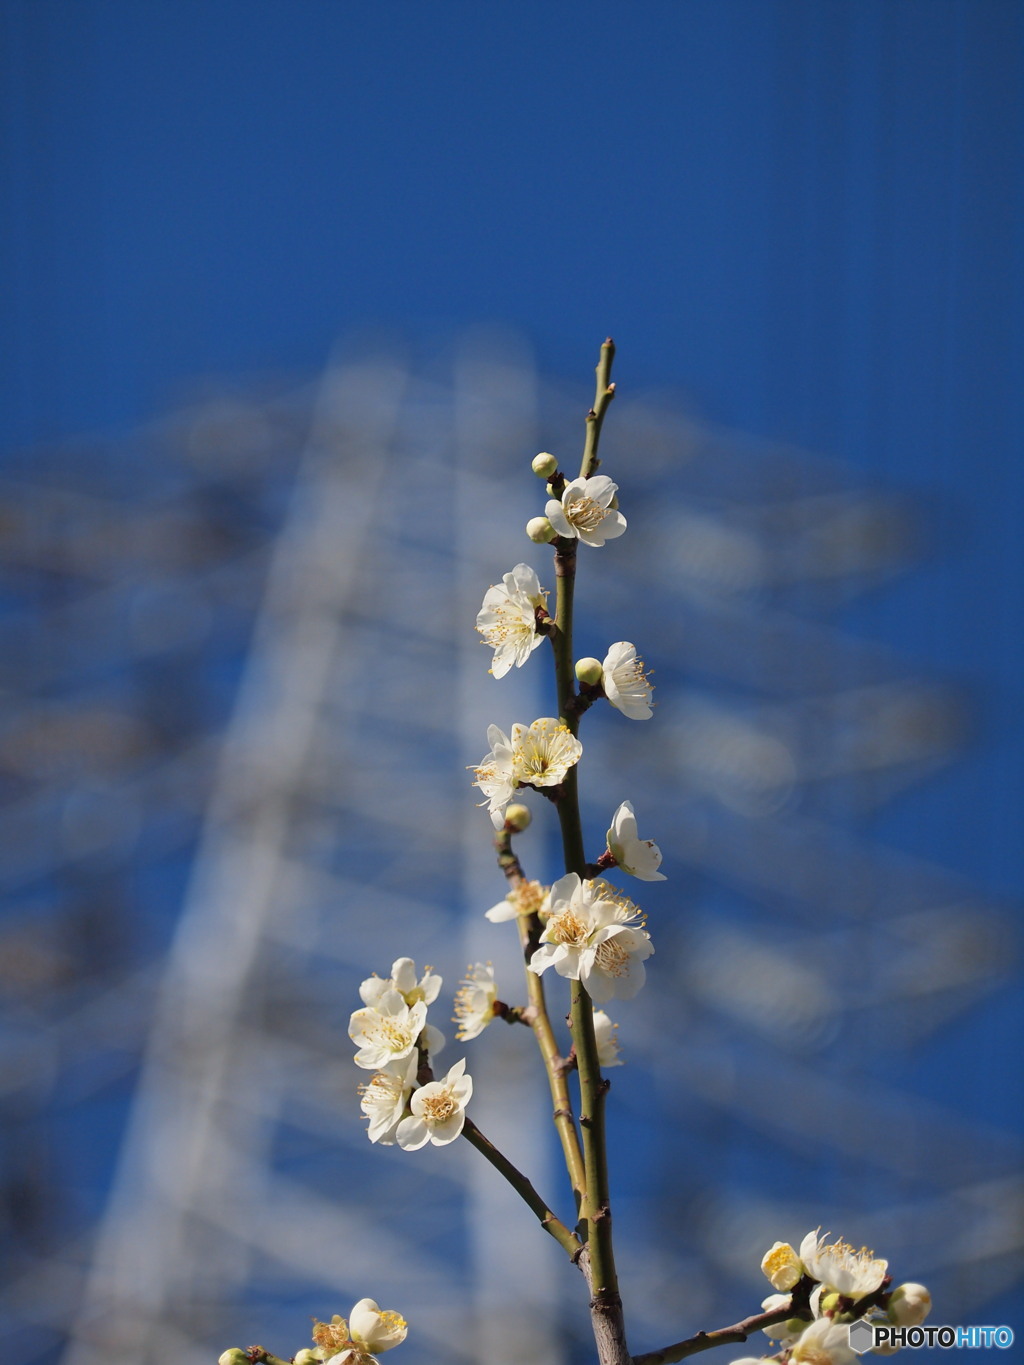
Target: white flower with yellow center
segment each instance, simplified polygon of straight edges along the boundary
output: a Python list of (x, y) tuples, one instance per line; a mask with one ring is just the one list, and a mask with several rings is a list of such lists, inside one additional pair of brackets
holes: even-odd
[(373, 1144), (393, 1145), (398, 1124), (405, 1114), (409, 1098), (415, 1086), (419, 1055), (413, 1051), (408, 1058), (388, 1064), (386, 1068), (376, 1072), (365, 1085), (359, 1087), (361, 1097), (360, 1108), (368, 1120), (368, 1137)]
[(789, 1365), (857, 1365), (859, 1358), (849, 1345), (849, 1325), (833, 1323), (830, 1318), (823, 1317), (810, 1324), (790, 1348)]
[(495, 678), (502, 678), (513, 666), (522, 667), (534, 650), (542, 644), (544, 636), (537, 632), (537, 609), (545, 606), (547, 594), (542, 590), (535, 570), (521, 562), (510, 572), (504, 575), (501, 584), (490, 587), (484, 597), (482, 607), (476, 618), (476, 629), (495, 653), (490, 671)]
[(665, 876), (658, 870), (662, 860), (660, 849), (652, 840), (639, 840), (634, 809), (629, 801), (620, 804), (613, 817), (611, 828), (607, 832), (607, 847), (618, 866), (631, 875), (646, 881), (666, 880)]
[(375, 1353), (383, 1353), (404, 1342), (408, 1331), (407, 1323), (398, 1313), (391, 1310), (381, 1310), (374, 1300), (365, 1297), (352, 1308), (348, 1324), (336, 1314), (330, 1324), (316, 1323), (313, 1335), (322, 1348), (340, 1347), (336, 1354), (329, 1356), (328, 1365), (377, 1365)]
[(877, 1258), (866, 1248), (857, 1250), (841, 1240), (828, 1246), (819, 1229), (807, 1234), (800, 1246), (799, 1255), (804, 1267), (809, 1275), (828, 1289), (855, 1300), (873, 1292), (879, 1288), (887, 1270), (887, 1260)]
[(461, 1136), (465, 1120), (465, 1107), (472, 1095), (473, 1085), (471, 1077), (465, 1074), (465, 1058), (452, 1067), (443, 1080), (428, 1083), (414, 1092), (410, 1104), (411, 1114), (399, 1124), (396, 1133), (396, 1141), (405, 1150), (417, 1150), (429, 1142), (435, 1145), (447, 1145)]
[(761, 1268), (775, 1289), (781, 1291), (791, 1290), (802, 1277), (803, 1269), (800, 1259), (791, 1244), (776, 1241), (762, 1259)]
[(555, 786), (562, 782), (572, 766), (577, 763), (582, 754), (582, 745), (565, 724), (556, 718), (546, 717), (535, 720), (530, 726), (519, 723), (513, 724), (511, 741), (514, 777), (518, 784), (530, 784), (536, 787)]
[(351, 1015), (348, 1032), (358, 1049), (355, 1058), (356, 1065), (369, 1070), (383, 1070), (391, 1063), (403, 1060), (413, 1053), (426, 1022), (427, 1005), (421, 1000), (410, 1008), (398, 992), (388, 988), (381, 996), (375, 1005), (358, 1010)]
[(552, 966), (560, 976), (581, 981), (594, 1001), (601, 1005), (612, 998), (631, 999), (645, 983), (644, 960), (654, 952), (648, 933), (640, 926), (642, 916), (635, 905), (604, 881), (583, 881), (573, 872), (554, 882), (549, 897), (550, 916), (528, 967), (539, 975)]
[(429, 1006), (437, 999), (443, 980), (428, 967), (421, 979), (417, 981), (415, 965), (411, 958), (403, 957), (393, 963), (390, 978), (381, 978), (375, 975), (363, 981), (360, 986), (360, 996), (365, 1005), (375, 1008), (377, 1002), (388, 989), (397, 991), (410, 1007), (420, 1001)]
[(478, 963), (467, 968), (468, 976), (463, 980), (454, 1000), (455, 1020), (459, 1025), (456, 1036), (459, 1041), (467, 1041), (475, 1038), (496, 1018), (493, 1007), (497, 999), (497, 991), (492, 964)]
[(488, 798), (486, 802), (494, 828), (500, 829), (504, 823), (504, 810), (519, 784), (513, 770), (513, 749), (508, 736), (495, 725), (490, 725), (486, 734), (491, 748), (474, 770), (476, 775), (474, 783)]
[(620, 1047), (617, 1035), (618, 1025), (612, 1022), (608, 1015), (602, 1010), (593, 1010), (593, 1018), (599, 1065), (605, 1069), (623, 1064), (620, 1054)]
[(589, 478), (578, 478), (566, 483), (559, 499), (551, 499), (546, 503), (545, 514), (558, 535), (570, 538), (578, 538), (588, 545), (600, 547), (608, 540), (616, 538), (625, 531), (627, 523), (623, 515), (610, 506), (617, 491), (617, 485), (605, 475), (597, 475)]
[(503, 900), (485, 912), (485, 917), (496, 924), (539, 912), (545, 901), (549, 888), (536, 881), (523, 880), (511, 891)]
[(653, 688), (644, 670), (643, 660), (638, 657), (635, 646), (629, 642), (619, 641), (610, 647), (602, 663), (602, 683), (605, 694), (610, 703), (630, 719), (650, 719), (653, 712), (650, 704)]

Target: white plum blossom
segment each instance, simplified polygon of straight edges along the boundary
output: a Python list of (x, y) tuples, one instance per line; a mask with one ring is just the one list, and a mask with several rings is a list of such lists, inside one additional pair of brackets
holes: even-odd
[(877, 1258), (866, 1248), (857, 1250), (841, 1240), (829, 1245), (819, 1229), (808, 1233), (801, 1243), (799, 1254), (801, 1262), (809, 1275), (828, 1289), (855, 1300), (872, 1293), (879, 1288), (887, 1270), (887, 1260)]
[(602, 685), (608, 701), (630, 719), (650, 719), (653, 712), (650, 704), (653, 688), (644, 670), (643, 660), (638, 657), (635, 646), (631, 642), (619, 641), (610, 647), (602, 663)]
[(637, 832), (637, 824), (632, 804), (626, 800), (620, 804), (613, 817), (611, 827), (607, 833), (607, 846), (617, 865), (629, 874), (645, 881), (666, 880), (665, 876), (658, 870), (662, 860), (661, 851), (652, 840), (639, 840)]
[(383, 1353), (400, 1344), (407, 1338), (407, 1322), (396, 1311), (381, 1310), (374, 1300), (365, 1297), (352, 1308), (348, 1322), (336, 1314), (330, 1323), (315, 1322), (313, 1336), (318, 1345), (317, 1355), (328, 1360), (328, 1365), (378, 1365), (375, 1353)]
[(493, 923), (500, 923), (539, 912), (550, 889), (537, 881), (523, 880), (509, 892), (503, 900), (485, 912), (485, 917)]
[(413, 1052), (426, 1023), (427, 1006), (422, 1000), (409, 1007), (398, 992), (388, 988), (381, 996), (375, 1005), (358, 1010), (351, 1015), (348, 1032), (358, 1049), (355, 1058), (356, 1065), (369, 1070), (384, 1070), (390, 1063), (403, 1060)]
[(353, 1342), (371, 1352), (382, 1353), (400, 1344), (407, 1336), (407, 1324), (399, 1314), (390, 1310), (380, 1310), (376, 1302), (365, 1297), (352, 1308), (349, 1318), (349, 1329)]
[(403, 957), (393, 963), (390, 978), (381, 978), (375, 975), (361, 982), (359, 993), (365, 1005), (375, 1008), (377, 1002), (388, 989), (397, 991), (410, 1007), (419, 1001), (429, 1005), (437, 999), (443, 980), (428, 967), (421, 979), (417, 981), (415, 965), (411, 958)]
[(430, 1082), (414, 1092), (410, 1104), (411, 1114), (398, 1125), (396, 1137), (399, 1146), (406, 1150), (417, 1150), (429, 1142), (434, 1145), (446, 1145), (457, 1139), (461, 1134), (465, 1123), (465, 1107), (472, 1095), (473, 1085), (471, 1077), (465, 1074), (465, 1058), (453, 1065), (443, 1080)]
[(511, 739), (495, 725), (489, 725), (487, 735), (492, 749), (474, 770), (476, 774), (475, 784), (485, 793), (494, 828), (501, 829), (504, 823), (504, 810), (518, 786), (528, 784), (537, 787), (558, 785), (582, 754), (582, 745), (563, 722), (554, 717), (542, 717), (528, 726), (518, 722), (512, 725)]
[(546, 595), (533, 568), (521, 562), (510, 572), (504, 575), (501, 584), (490, 587), (484, 597), (482, 607), (476, 618), (476, 629), (495, 653), (490, 671), (495, 678), (502, 678), (514, 666), (520, 667), (526, 663), (532, 651), (542, 644), (544, 637), (537, 630), (537, 608), (545, 607)]
[(406, 1321), (395, 1311), (381, 1310), (374, 1300), (365, 1297), (353, 1306), (348, 1323), (339, 1315), (334, 1315), (330, 1323), (314, 1322), (313, 1339), (317, 1344), (316, 1357), (328, 1360), (330, 1365), (378, 1365), (374, 1352), (383, 1353), (404, 1341), (408, 1330)]
[(617, 1035), (618, 1025), (612, 1021), (604, 1011), (594, 1009), (593, 1018), (599, 1065), (605, 1069), (623, 1064), (620, 1054), (620, 1047)]
[(579, 539), (590, 546), (601, 547), (608, 540), (616, 538), (626, 530), (626, 520), (620, 512), (610, 506), (617, 491), (617, 485), (605, 475), (597, 475), (589, 478), (578, 478), (566, 483), (559, 500), (554, 498), (546, 502), (545, 513), (552, 526), (560, 536)]
[(562, 782), (572, 766), (577, 763), (583, 752), (582, 745), (565, 724), (556, 718), (546, 717), (535, 720), (530, 726), (518, 723), (512, 726), (512, 743), (514, 773), (517, 783), (539, 787), (554, 786)]
[(791, 1244), (776, 1241), (762, 1259), (761, 1268), (775, 1290), (786, 1291), (793, 1289), (802, 1276), (804, 1267)]
[(467, 968), (468, 976), (463, 981), (454, 1001), (455, 1021), (460, 1025), (455, 1036), (460, 1041), (466, 1041), (477, 1037), (496, 1017), (493, 1007), (497, 999), (497, 989), (492, 964), (478, 963)]
[(822, 1317), (811, 1323), (790, 1348), (789, 1365), (857, 1365), (859, 1357), (849, 1345), (849, 1325), (834, 1323), (827, 1317)]
[(487, 738), (491, 748), (475, 769), (476, 778), (473, 784), (479, 788), (488, 799), (487, 803), (493, 827), (500, 830), (504, 822), (504, 809), (512, 797), (518, 785), (513, 768), (513, 750), (508, 736), (495, 725), (489, 725), (487, 732)]
[(383, 1069), (376, 1072), (365, 1085), (360, 1086), (361, 1098), (360, 1107), (368, 1122), (368, 1135), (371, 1142), (383, 1145), (393, 1145), (398, 1124), (405, 1115), (409, 1098), (416, 1084), (418, 1057), (414, 1050), (407, 1059), (390, 1063)]
[(548, 898), (550, 916), (528, 967), (539, 975), (552, 965), (562, 977), (581, 981), (594, 1001), (601, 1005), (614, 997), (631, 999), (645, 983), (644, 961), (654, 950), (647, 932), (641, 927), (642, 917), (636, 906), (604, 881), (583, 881), (572, 872), (554, 883)]

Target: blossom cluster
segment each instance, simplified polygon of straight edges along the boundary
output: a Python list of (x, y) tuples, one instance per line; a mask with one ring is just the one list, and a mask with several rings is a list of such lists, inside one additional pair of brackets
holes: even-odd
[(361, 983), (360, 994), (365, 1007), (352, 1013), (348, 1032), (357, 1049), (354, 1062), (360, 1067), (374, 1073), (362, 1088), (361, 1108), (368, 1121), (370, 1141), (414, 1151), (428, 1144), (445, 1146), (460, 1136), (465, 1125), (465, 1108), (472, 1094), (472, 1078), (465, 1074), (465, 1058), (454, 1064), (442, 1080), (419, 1081), (420, 1071), (446, 1044), (443, 1035), (426, 1021), (427, 1007), (436, 1000), (443, 981), (429, 970), (418, 980), (412, 959), (402, 957), (394, 962), (390, 978), (371, 977)]
[[(315, 1321), (312, 1336), (315, 1346), (298, 1351), (292, 1359), (295, 1365), (379, 1365), (377, 1356), (403, 1343), (408, 1333), (408, 1325), (400, 1314), (392, 1310), (382, 1310), (374, 1299), (363, 1298), (354, 1305), (347, 1320), (335, 1314), (329, 1322)], [(266, 1355), (257, 1355), (263, 1348), (255, 1347), (247, 1351), (234, 1347), (221, 1354), (217, 1365), (252, 1365), (252, 1360), (265, 1359)]]
[[(924, 1286), (909, 1282), (892, 1289), (887, 1262), (865, 1248), (857, 1250), (841, 1240), (830, 1243), (817, 1229), (805, 1235), (798, 1252), (789, 1243), (775, 1242), (762, 1259), (761, 1268), (776, 1291), (761, 1303), (765, 1313), (776, 1313), (793, 1307), (794, 1315), (763, 1328), (766, 1336), (780, 1344), (777, 1353), (761, 1357), (744, 1356), (731, 1365), (760, 1365), (764, 1362), (778, 1362), (787, 1365), (855, 1365), (860, 1355), (850, 1344), (850, 1324), (856, 1320), (910, 1326), (922, 1323), (930, 1310), (931, 1296)], [(795, 1291), (804, 1287), (806, 1308), (797, 1312)]]

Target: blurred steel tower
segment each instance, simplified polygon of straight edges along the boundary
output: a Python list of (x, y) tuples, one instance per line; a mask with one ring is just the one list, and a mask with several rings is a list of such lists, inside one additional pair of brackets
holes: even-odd
[[(7, 1267), (1, 1290), (10, 1358), (84, 1365), (204, 1360), (253, 1338), (287, 1356), (304, 1344), (309, 1316), (344, 1312), (365, 1293), (401, 1310), (414, 1326), (403, 1359), (559, 1362), (589, 1358), (579, 1288), (526, 1214), (472, 1151), (372, 1149), (362, 1130), (346, 1028), (360, 978), (407, 954), (442, 971), (448, 1000), (467, 962), (491, 959), (517, 999), (515, 947), (481, 915), (503, 890), (463, 766), (480, 759), (487, 723), (531, 719), (552, 709), (544, 660), (495, 684), (471, 627), (485, 587), (522, 558), (544, 567), (520, 529), (536, 508), (528, 458), (589, 401), (588, 387), (541, 386), (519, 342), (477, 333), (449, 360), (413, 364), (391, 348), (333, 361), (316, 392), (213, 393), (106, 451), (52, 452), (49, 479), (6, 486), (6, 684), (13, 722), (3, 738), (3, 1010)], [(951, 761), (967, 738), (962, 697), (847, 629), (843, 612), (861, 593), (921, 564), (914, 511), (829, 462), (696, 424), (664, 404), (623, 397), (609, 417), (605, 467), (622, 485), (631, 534), (583, 561), (579, 654), (628, 636), (656, 669), (658, 712), (649, 727), (596, 708), (585, 731), (588, 838), (598, 842), (617, 801), (628, 797), (665, 850), (669, 883), (639, 889), (657, 948), (648, 991), (616, 1012), (628, 1067), (613, 1073), (612, 1114), (624, 1285), (639, 1350), (734, 1316), (764, 1295), (755, 1271), (763, 1245), (826, 1221), (963, 1304), (979, 1303), (1020, 1274), (1019, 1189), (1012, 1139), (943, 1088), (929, 1044), (949, 1029), (984, 1042), (979, 1006), (1008, 982), (1007, 927), (999, 906), (943, 869), (886, 847), (886, 802)], [(464, 1048), (450, 1038), (442, 1064), (468, 1056), (477, 1122), (556, 1199), (563, 1198), (526, 1031), (498, 1026)], [(540, 804), (523, 852), (536, 876), (556, 867)]]

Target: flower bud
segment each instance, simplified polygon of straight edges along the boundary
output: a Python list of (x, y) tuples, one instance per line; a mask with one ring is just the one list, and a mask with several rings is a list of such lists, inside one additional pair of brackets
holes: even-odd
[(557, 471), (558, 465), (556, 457), (546, 452), (542, 452), (535, 456), (532, 462), (532, 470), (539, 478), (548, 479)]
[(585, 657), (578, 660), (575, 665), (575, 676), (580, 682), (595, 686), (601, 683), (603, 675), (603, 668), (600, 661), (592, 657)]
[(293, 1361), (293, 1365), (322, 1365), (322, 1358), (314, 1348), (304, 1348), (295, 1355)]
[(557, 533), (551, 523), (546, 516), (532, 518), (527, 524), (526, 531), (529, 538), (536, 543), (546, 543), (556, 539)]
[(508, 806), (505, 812), (505, 826), (517, 832), (522, 832), (530, 825), (532, 818), (529, 808), (522, 804), (516, 803)]
[(251, 1359), (247, 1352), (239, 1348), (232, 1348), (222, 1353), (219, 1358), (218, 1365), (250, 1365)]
[(931, 1308), (932, 1298), (926, 1287), (918, 1283), (909, 1282), (900, 1285), (892, 1292), (887, 1309), (889, 1319), (898, 1326), (917, 1326), (923, 1323)]
[(834, 1315), (839, 1305), (841, 1297), (839, 1293), (833, 1291), (821, 1296), (819, 1302), (819, 1311), (822, 1316), (830, 1316)]

